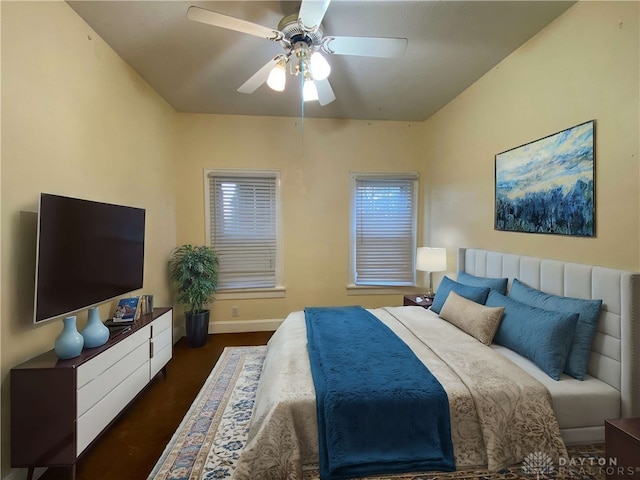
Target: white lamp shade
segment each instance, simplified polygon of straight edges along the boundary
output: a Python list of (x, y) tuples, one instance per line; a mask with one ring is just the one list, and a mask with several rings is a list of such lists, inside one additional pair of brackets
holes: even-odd
[(435, 272), (446, 271), (447, 266), (446, 255), (446, 248), (419, 247), (417, 250), (416, 265), (416, 269), (420, 271)]
[(307, 102), (308, 101), (318, 101), (318, 93), (317, 88), (312, 80), (305, 80), (303, 87), (303, 101)]
[(317, 52), (312, 53), (310, 59), (310, 68), (313, 79), (318, 81), (326, 79), (329, 75), (331, 71), (330, 65), (328, 64), (327, 60), (323, 57), (321, 53), (316, 51)]
[(267, 82), (268, 86), (272, 89), (276, 91), (283, 91), (285, 87), (286, 83), (286, 72), (284, 64), (280, 61), (271, 71), (268, 77)]

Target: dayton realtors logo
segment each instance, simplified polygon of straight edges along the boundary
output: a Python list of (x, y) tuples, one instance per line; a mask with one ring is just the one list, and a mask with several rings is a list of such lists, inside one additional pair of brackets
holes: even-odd
[(541, 475), (546, 476), (553, 474), (555, 470), (553, 463), (552, 458), (543, 452), (533, 452), (526, 456), (523, 462), (522, 468), (522, 472), (528, 475), (536, 475), (536, 479), (539, 480)]
[(640, 473), (640, 466), (635, 467), (627, 466), (619, 466), (616, 457), (608, 458), (595, 456), (581, 457), (559, 458), (557, 468), (550, 456), (543, 452), (534, 452), (527, 455), (523, 461), (521, 469), (524, 474), (534, 476), (539, 480), (542, 478), (587, 478), (593, 476), (611, 476), (615, 475), (632, 477), (634, 475)]

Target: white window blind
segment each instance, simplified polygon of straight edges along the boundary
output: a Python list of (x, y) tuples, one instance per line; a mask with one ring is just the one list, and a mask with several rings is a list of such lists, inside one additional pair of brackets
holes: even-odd
[(276, 286), (276, 244), (277, 240), (276, 221), (277, 209), (276, 196), (277, 180), (276, 175), (258, 176), (244, 176), (222, 175), (210, 173), (209, 178), (210, 245), (215, 249), (219, 259), (219, 289), (272, 288)]
[(355, 285), (379, 285), (398, 286), (415, 284), (416, 220), (417, 196), (417, 175), (404, 177), (356, 176), (352, 178), (355, 182), (353, 196), (353, 246), (354, 276), (353, 280)]

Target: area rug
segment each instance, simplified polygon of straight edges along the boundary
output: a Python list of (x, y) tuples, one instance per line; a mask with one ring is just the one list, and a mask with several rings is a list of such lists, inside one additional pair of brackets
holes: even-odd
[[(227, 347), (224, 351), (147, 480), (206, 480), (231, 479), (237, 460), (247, 438), (249, 423), (267, 346), (253, 347)], [(605, 462), (603, 444), (568, 447), (569, 459), (561, 464), (555, 464), (549, 459), (537, 452), (531, 452), (522, 464), (493, 473), (480, 469), (466, 470), (449, 473), (433, 472), (371, 477), (362, 480), (457, 480), (466, 479), (489, 480), (572, 479), (604, 480), (608, 467)], [(304, 471), (304, 480), (319, 480), (318, 469), (312, 467)]]

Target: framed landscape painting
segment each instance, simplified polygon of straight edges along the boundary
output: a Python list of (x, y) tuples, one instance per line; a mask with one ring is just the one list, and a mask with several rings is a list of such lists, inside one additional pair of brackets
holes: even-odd
[(595, 121), (592, 120), (532, 142), (495, 155), (495, 230), (591, 237), (595, 236), (594, 147), (594, 133)]

